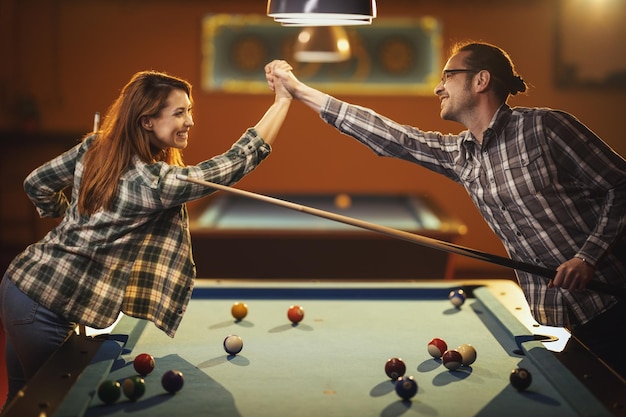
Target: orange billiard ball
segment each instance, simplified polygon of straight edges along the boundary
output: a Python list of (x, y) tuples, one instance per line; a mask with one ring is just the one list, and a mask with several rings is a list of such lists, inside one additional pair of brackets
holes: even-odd
[(241, 320), (247, 316), (248, 312), (248, 305), (242, 302), (237, 302), (232, 305), (231, 309), (231, 313), (236, 320)]

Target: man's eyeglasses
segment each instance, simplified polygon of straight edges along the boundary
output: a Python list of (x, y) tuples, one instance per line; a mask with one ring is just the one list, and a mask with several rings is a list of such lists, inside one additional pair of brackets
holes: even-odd
[(458, 73), (476, 73), (480, 71), (473, 69), (447, 69), (442, 72), (442, 76), (441, 80), (442, 84), (446, 85), (445, 84), (450, 77), (452, 75)]

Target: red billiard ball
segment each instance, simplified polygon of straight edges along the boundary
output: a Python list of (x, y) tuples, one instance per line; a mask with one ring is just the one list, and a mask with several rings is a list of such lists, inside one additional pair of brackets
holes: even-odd
[(441, 358), (443, 354), (448, 348), (446, 343), (443, 339), (437, 338), (433, 338), (427, 345), (428, 352), (432, 357), (437, 359)]
[(140, 376), (132, 376), (125, 379), (122, 384), (122, 389), (125, 396), (131, 401), (135, 401), (139, 398), (144, 395), (145, 391), (145, 380)]
[(141, 375), (145, 376), (149, 374), (154, 370), (155, 366), (155, 361), (151, 354), (143, 353), (136, 356), (133, 362), (134, 369)]
[(511, 372), (510, 377), (510, 381), (511, 385), (519, 391), (523, 391), (527, 389), (531, 385), (532, 381), (532, 375), (527, 369), (523, 368), (516, 368)]
[(184, 384), (184, 380), (183, 373), (177, 370), (168, 370), (163, 376), (161, 382), (163, 387), (168, 393), (173, 394), (181, 390)]
[(104, 380), (98, 387), (97, 393), (99, 398), (103, 403), (108, 404), (112, 404), (116, 402), (120, 398), (121, 394), (121, 386), (118, 381), (110, 380)]
[(304, 317), (304, 310), (301, 306), (293, 305), (289, 307), (287, 314), (289, 320), (294, 324), (296, 324), (300, 322)]
[(442, 360), (443, 364), (447, 369), (451, 370), (455, 370), (459, 368), (462, 364), (462, 356), (456, 349), (446, 350), (442, 356)]
[(404, 376), (406, 370), (406, 366), (404, 361), (400, 358), (389, 358), (385, 364), (385, 372), (387, 376), (394, 380), (398, 379), (400, 377)]
[(418, 387), (417, 383), (412, 376), (407, 376), (398, 379), (395, 386), (395, 390), (398, 395), (404, 400), (408, 400), (413, 397), (417, 393)]

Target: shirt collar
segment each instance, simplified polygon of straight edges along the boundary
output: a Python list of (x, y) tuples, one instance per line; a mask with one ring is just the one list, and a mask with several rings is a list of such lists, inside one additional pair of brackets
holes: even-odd
[[(503, 132), (511, 117), (512, 111), (510, 107), (504, 102), (501, 107), (495, 113), (487, 129), (483, 133), (483, 140), (481, 148), (483, 149)], [(466, 152), (473, 153), (476, 145), (478, 143), (472, 134), (468, 130), (461, 141), (461, 145), (465, 148)]]
[(488, 127), (483, 134), (483, 141), (482, 146), (484, 147), (488, 146), (491, 141), (500, 136), (503, 132), (511, 117), (512, 112), (510, 107), (504, 102), (501, 107), (497, 110), (492, 119)]

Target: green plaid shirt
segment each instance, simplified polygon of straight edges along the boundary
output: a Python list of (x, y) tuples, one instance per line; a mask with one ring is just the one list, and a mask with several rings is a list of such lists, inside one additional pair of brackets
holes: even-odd
[[(205, 196), (214, 191), (209, 188), (176, 179), (178, 174), (226, 185), (235, 183), (258, 166), (271, 152), (271, 147), (261, 139), (253, 128), (249, 130), (225, 153), (193, 166), (175, 167), (162, 162), (147, 164), (137, 159), (120, 180), (113, 210), (101, 210), (91, 216), (79, 215), (76, 204), (83, 170), (83, 156), (93, 141), (92, 137), (33, 171), (24, 182), (25, 191), (42, 217), (63, 217), (62, 221), (40, 241), (31, 245), (12, 262), (6, 274), (22, 291), (45, 307), (71, 321), (96, 328), (111, 326), (121, 311), (128, 315), (152, 321), (172, 338), (185, 312), (192, 291), (195, 275), (187, 213), (185, 203)], [(69, 201), (62, 191), (72, 186), (72, 195)]]

